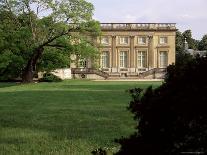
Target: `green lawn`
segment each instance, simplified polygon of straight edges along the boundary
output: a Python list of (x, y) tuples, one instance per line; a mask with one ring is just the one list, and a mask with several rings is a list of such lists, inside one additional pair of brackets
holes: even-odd
[(130, 97), (126, 90), (131, 88), (138, 87), (145, 88), (151, 84), (155, 87), (159, 86), (162, 82), (100, 82), (73, 80), (70, 80), (58, 83), (48, 83), (28, 84), (0, 83), (0, 154), (68, 154), (72, 155), (89, 154), (93, 150), (100, 147), (107, 148), (109, 152), (114, 152), (118, 150), (118, 145), (114, 143), (114, 139), (123, 136), (127, 136), (133, 133), (135, 124), (133, 120), (132, 115), (126, 108), (130, 100)]

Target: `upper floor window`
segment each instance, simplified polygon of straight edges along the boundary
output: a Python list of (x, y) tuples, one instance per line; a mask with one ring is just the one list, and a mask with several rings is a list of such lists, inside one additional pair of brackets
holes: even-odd
[(101, 38), (101, 43), (104, 44), (109, 44), (109, 37), (105, 36)]
[(122, 44), (128, 44), (129, 40), (129, 38), (124, 36), (119, 38), (119, 43)]
[(167, 41), (167, 37), (160, 37), (160, 41), (159, 39), (160, 44), (167, 44), (168, 40)]
[(147, 40), (147, 38), (145, 37), (138, 37), (138, 44), (146, 44)]

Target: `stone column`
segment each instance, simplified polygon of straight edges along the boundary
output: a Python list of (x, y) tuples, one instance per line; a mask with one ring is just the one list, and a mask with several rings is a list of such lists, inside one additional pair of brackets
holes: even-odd
[(135, 51), (134, 48), (135, 50), (134, 45), (134, 40), (135, 36), (130, 36), (130, 68), (135, 68)]
[(112, 57), (112, 49), (110, 47), (109, 54), (109, 67), (112, 68), (112, 60), (113, 62)]
[(112, 36), (112, 72), (118, 72), (116, 70), (117, 66), (117, 62), (115, 61), (117, 61), (117, 57), (116, 44), (116, 36)]
[(154, 36), (150, 35), (148, 37), (148, 69), (152, 69), (154, 66), (154, 61), (153, 63), (154, 58), (152, 46), (153, 37)]

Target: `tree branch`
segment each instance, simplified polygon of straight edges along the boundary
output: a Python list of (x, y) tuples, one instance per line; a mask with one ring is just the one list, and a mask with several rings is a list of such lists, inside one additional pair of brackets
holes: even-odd
[(5, 3), (8, 10), (11, 14), (16, 25), (17, 24), (18, 24), (18, 28), (20, 28), (21, 24), (20, 25), (19, 21), (14, 13), (13, 13), (11, 5), (10, 5), (8, 0), (5, 0)]
[(52, 47), (65, 48), (66, 46), (55, 44), (48, 44), (45, 46)]
[(34, 49), (33, 54), (31, 58), (28, 62), (27, 66), (31, 65), (35, 66), (39, 58), (40, 56), (41, 58), (41, 56), (44, 51), (44, 47), (47, 46), (55, 47), (55, 46), (59, 48), (63, 48), (64, 46), (59, 45), (55, 44), (49, 44), (51, 43), (55, 40), (62, 36), (67, 35), (69, 35), (70, 32), (75, 32), (79, 30), (80, 28), (78, 27), (76, 28), (71, 28), (66, 31), (66, 32), (64, 31), (58, 35), (57, 35), (52, 38), (47, 40), (47, 41), (40, 45), (36, 48)]
[(33, 40), (35, 40), (36, 36), (35, 31), (35, 27), (33, 27), (33, 23), (32, 19), (31, 15), (32, 17), (32, 12), (29, 4), (29, 0), (25, 2), (25, 4), (29, 13), (29, 20), (32, 33), (33, 37)]
[(50, 43), (62, 36), (67, 35), (69, 35), (70, 32), (75, 32), (79, 30), (79, 28), (74, 28), (76, 29), (73, 28), (68, 29), (65, 33), (64, 31), (58, 35), (55, 36), (49, 39), (41, 45), (40, 44), (39, 48), (46, 46)]

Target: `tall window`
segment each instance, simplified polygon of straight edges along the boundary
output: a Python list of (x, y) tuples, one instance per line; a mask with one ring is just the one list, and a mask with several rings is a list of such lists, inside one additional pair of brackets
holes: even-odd
[(168, 55), (167, 51), (160, 51), (160, 68), (166, 68), (168, 64)]
[(146, 37), (138, 37), (138, 44), (146, 44), (146, 40), (147, 41)]
[(139, 68), (146, 68), (146, 51), (138, 51), (137, 60), (138, 69)]
[(120, 51), (120, 68), (127, 68), (127, 51)]
[(101, 38), (101, 43), (104, 44), (109, 44), (109, 37), (105, 36)]
[(109, 66), (109, 52), (107, 51), (103, 51), (101, 55), (101, 67), (104, 68), (108, 68)]
[(87, 66), (87, 64), (86, 59), (82, 58), (81, 57), (78, 61), (79, 63), (78, 67), (79, 65), (79, 68), (86, 68)]
[(125, 37), (120, 37), (119, 39), (119, 43), (122, 44), (128, 44), (128, 42), (129, 38), (124, 36)]
[(160, 44), (167, 44), (167, 37), (160, 37)]

